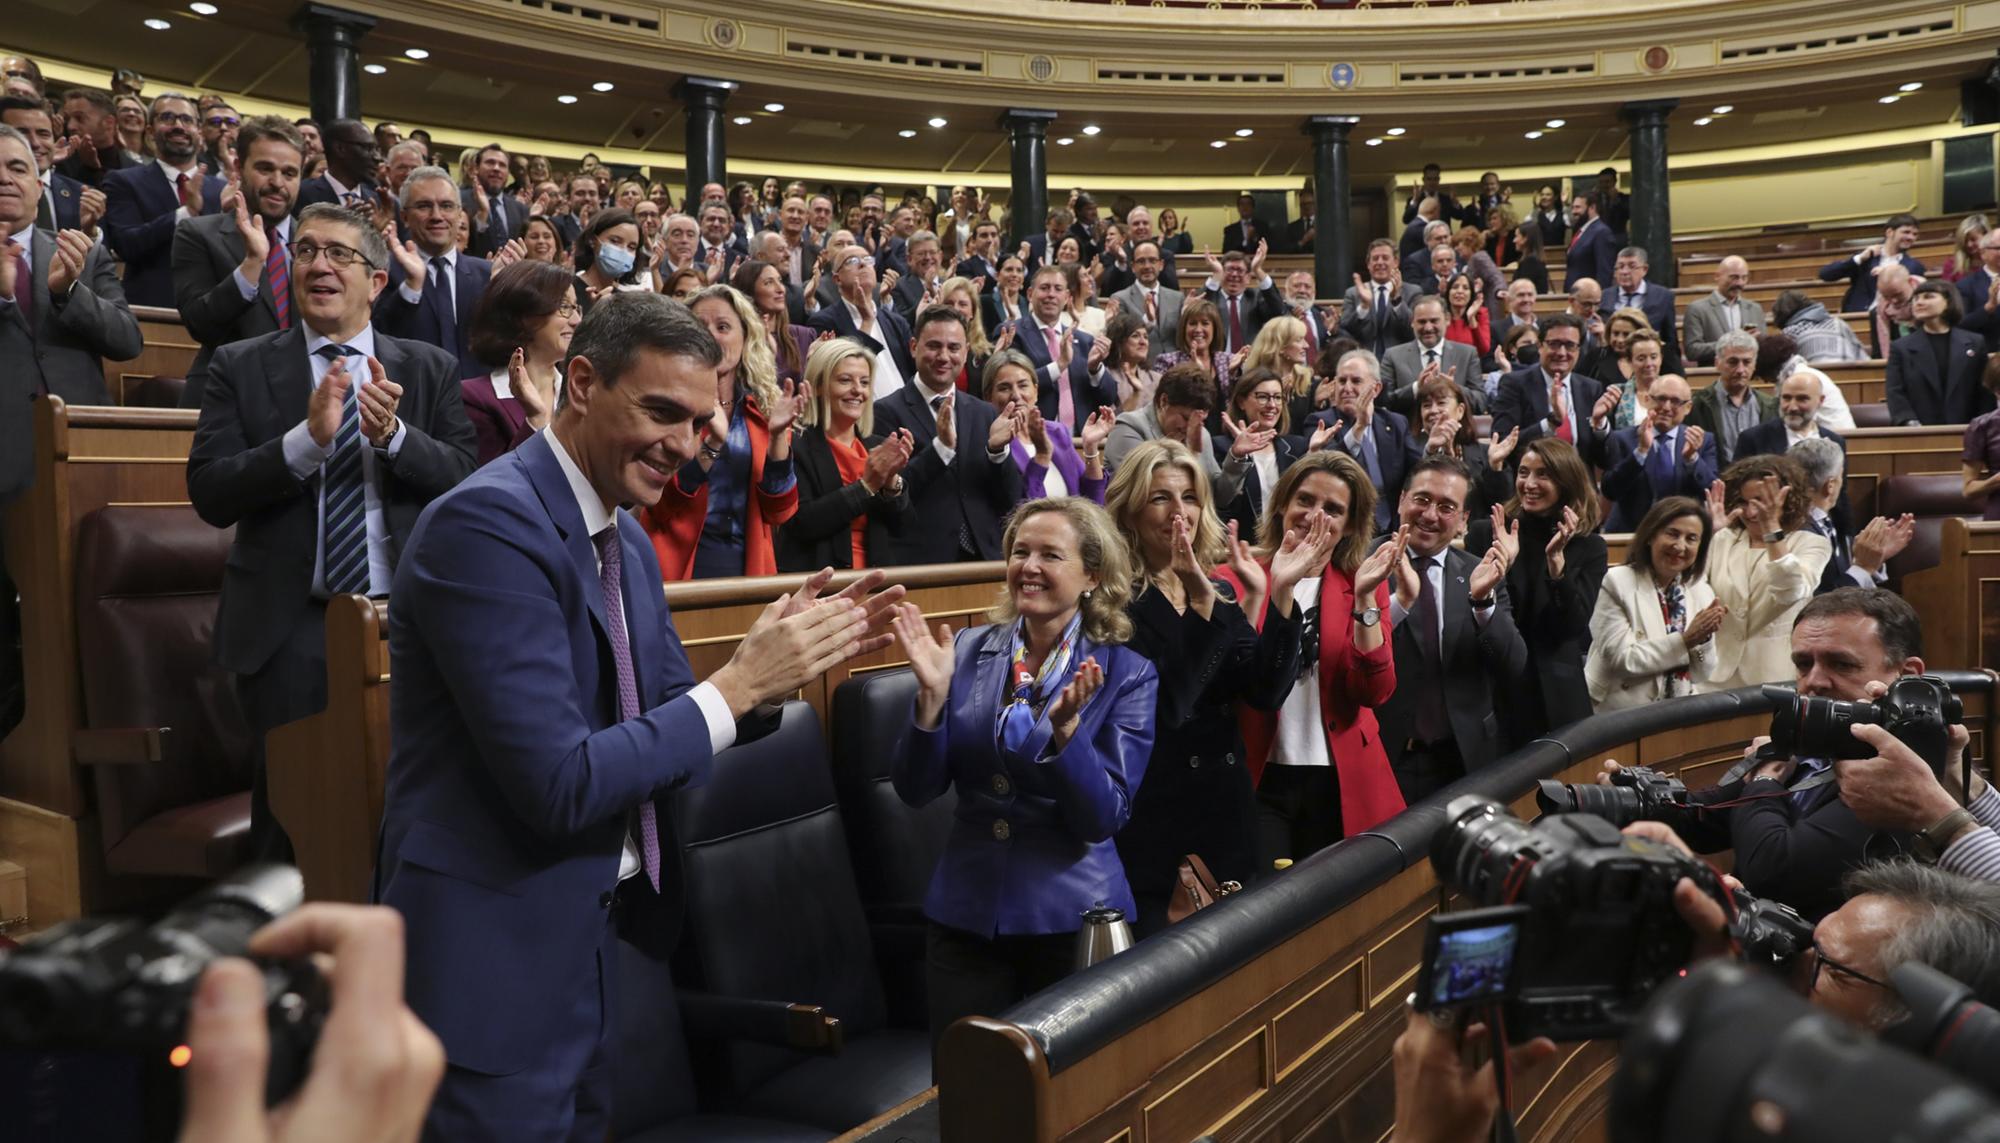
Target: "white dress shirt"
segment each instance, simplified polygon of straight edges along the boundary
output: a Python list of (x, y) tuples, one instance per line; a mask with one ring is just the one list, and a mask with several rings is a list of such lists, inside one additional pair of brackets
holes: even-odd
[[(1319, 647), (1304, 647), (1301, 652), (1308, 669), (1292, 688), (1278, 715), (1276, 736), (1269, 761), (1276, 765), (1331, 767), (1322, 707), (1318, 671)], [(1321, 577), (1315, 576), (1301, 581), (1292, 589), (1296, 615), (1319, 605)], [(1352, 623), (1350, 616), (1321, 614), (1319, 623)]]
[[(616, 521), (582, 473), (565, 446), (549, 427), (541, 430), (554, 453), (582, 515), (587, 533), (594, 537)], [(702, 713), (708, 729), (712, 754), (719, 754), (733, 744), (737, 727), (726, 702), (712, 682), (702, 681), (687, 693)], [(618, 878), (620, 882), (640, 872), (641, 864), (637, 844), (628, 830), (622, 849)], [(592, 543), (593, 560), (601, 574), (601, 559)]]
[(885, 347), (883, 351), (874, 355), (874, 370), (871, 389), (873, 399), (878, 401), (902, 388), (907, 383), (896, 362), (890, 339), (884, 334), (879, 320), (880, 306), (875, 307), (865, 323), (858, 308), (843, 296), (841, 300), (846, 307), (857, 329)]
[[(364, 436), (361, 454), (367, 555), (370, 597), (387, 597), (392, 577), (390, 538), (381, 498), (377, 451), (392, 459), (397, 456), (407, 435), (400, 417), (387, 445), (377, 449)], [(332, 441), (323, 446), (313, 439), (307, 421), (302, 421), (284, 434), (282, 449), (289, 470), (302, 481), (321, 469), (334, 452)], [(363, 356), (345, 357), (347, 375), (352, 385), (366, 385), (373, 375), (368, 362), (375, 357), (375, 338), (371, 324), (343, 343)], [(323, 480), (316, 498), (318, 519), (312, 590), (315, 598), (326, 598), (324, 536), (325, 490)], [(332, 364), (316, 352), (335, 341), (307, 328), (305, 352), (315, 392)]]

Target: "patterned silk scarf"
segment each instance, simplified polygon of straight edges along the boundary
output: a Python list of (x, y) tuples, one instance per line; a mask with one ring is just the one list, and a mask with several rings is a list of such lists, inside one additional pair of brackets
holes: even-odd
[(1016, 754), (1032, 731), (1051, 698), (1067, 684), (1073, 672), (1074, 647), (1082, 624), (1080, 608), (1068, 624), (1058, 645), (1045, 659), (1038, 675), (1026, 667), (1025, 621), (1018, 622), (1012, 637), (1011, 700), (1001, 709), (996, 733), (1004, 750)]
[[(1680, 634), (1685, 628), (1687, 620), (1684, 593), (1677, 582), (1659, 592), (1663, 616), (1668, 634)], [(1688, 693), (1690, 686), (1690, 674), (1688, 668), (1684, 666), (1666, 672), (1666, 693), (1671, 696)]]

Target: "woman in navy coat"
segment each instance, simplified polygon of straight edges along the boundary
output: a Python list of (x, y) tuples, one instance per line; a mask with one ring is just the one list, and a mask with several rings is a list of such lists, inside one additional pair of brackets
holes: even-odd
[(1128, 819), (1153, 744), (1157, 675), (1151, 662), (1125, 645), (1133, 630), (1126, 612), (1133, 576), (1122, 539), (1102, 508), (1074, 498), (1032, 500), (1016, 509), (1005, 530), (1006, 593), (993, 612), (994, 623), (951, 635), (946, 626), (929, 632), (917, 607), (905, 604), (896, 616), (896, 633), (919, 683), (912, 725), (891, 770), (895, 788), (905, 802), (920, 807), (956, 787), (953, 827), (926, 897), (928, 993), (933, 1044), (960, 1016), (996, 1014), (1068, 973), (1083, 912), (1102, 904), (1133, 913), (1136, 908), (1112, 838)]

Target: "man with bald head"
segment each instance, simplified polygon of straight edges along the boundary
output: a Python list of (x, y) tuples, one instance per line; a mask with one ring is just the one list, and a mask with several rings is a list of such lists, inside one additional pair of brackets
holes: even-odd
[(1729, 255), (1716, 265), (1714, 290), (1710, 294), (1689, 305), (1683, 319), (1683, 332), (1687, 359), (1700, 365), (1709, 366), (1715, 363), (1717, 344), (1726, 333), (1745, 330), (1755, 336), (1763, 332), (1765, 325), (1764, 314), (1758, 302), (1743, 295), (1749, 276), (1749, 265), (1741, 256)]
[(1911, 309), (1916, 287), (1923, 282), (1900, 263), (1890, 263), (1882, 267), (1875, 281), (1876, 296), (1867, 310), (1870, 316), (1871, 348), (1875, 359), (1887, 358), (1889, 347), (1898, 339), (1921, 328)]
[[(1141, 242), (1160, 242), (1159, 236), (1156, 230), (1154, 217), (1149, 208), (1143, 205), (1135, 205), (1126, 215), (1127, 237), (1127, 249), (1135, 252)], [(1170, 289), (1177, 290), (1181, 289), (1173, 257), (1163, 253), (1161, 270), (1158, 276), (1159, 283)]]
[(1600, 312), (1603, 294), (1602, 287), (1596, 279), (1586, 277), (1576, 279), (1569, 283), (1570, 300), (1566, 311), (1583, 323), (1585, 336), (1581, 353), (1588, 354), (1604, 341), (1604, 322)]
[(1608, 440), (1602, 490), (1614, 503), (1605, 527), (1608, 532), (1632, 532), (1658, 499), (1681, 495), (1700, 500), (1719, 474), (1715, 441), (1700, 427), (1684, 424), (1692, 403), (1692, 393), (1685, 379), (1672, 373), (1657, 378), (1641, 400), (1648, 406), (1636, 425), (1612, 433)]

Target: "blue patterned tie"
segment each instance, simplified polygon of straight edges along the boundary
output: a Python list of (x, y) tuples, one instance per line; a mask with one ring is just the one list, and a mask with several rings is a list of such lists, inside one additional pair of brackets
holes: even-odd
[[(370, 571), (367, 551), (364, 482), (362, 463), (363, 442), (358, 409), (359, 378), (350, 373), (348, 390), (343, 404), (341, 421), (323, 471), (323, 553), (324, 579), (328, 595), (369, 592)], [(360, 357), (359, 352), (345, 345), (328, 344), (315, 352), (331, 363), (344, 357)]]

